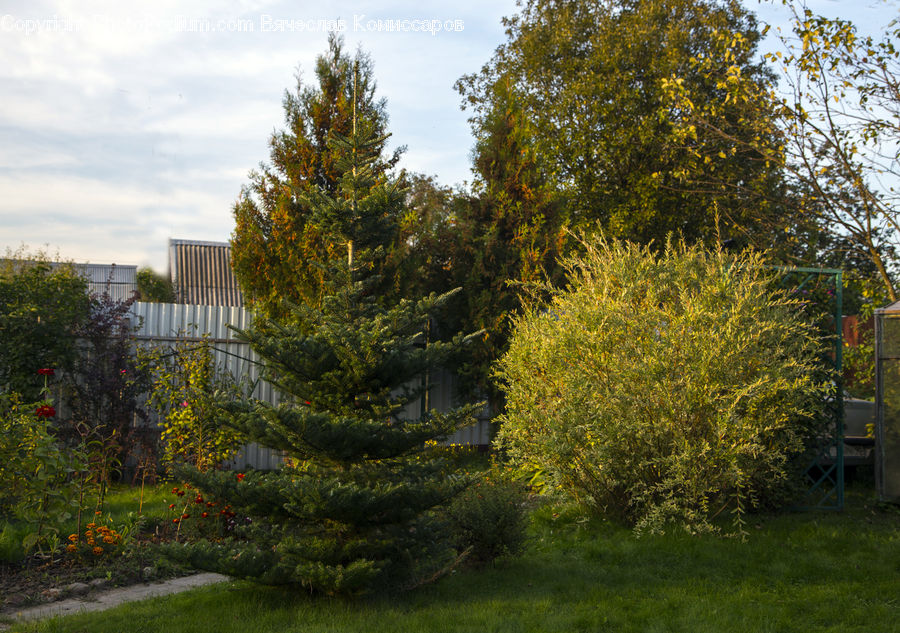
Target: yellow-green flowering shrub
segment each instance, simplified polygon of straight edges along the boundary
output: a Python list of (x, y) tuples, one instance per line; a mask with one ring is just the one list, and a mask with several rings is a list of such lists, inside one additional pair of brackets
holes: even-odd
[(659, 255), (644, 248), (599, 237), (584, 239), (582, 253), (565, 261), (569, 284), (566, 289), (533, 288), (536, 299), (515, 322), (511, 346), (495, 371), (509, 398), (496, 442), (518, 464), (539, 469), (551, 485), (595, 510), (645, 530), (661, 530), (671, 521), (695, 530), (712, 529), (715, 517), (733, 513), (740, 531), (743, 510), (782, 503), (794, 477), (793, 462), (821, 422), (819, 413), (829, 382), (817, 359), (823, 347), (801, 304), (774, 290), (773, 272), (759, 256), (710, 252), (671, 241)]
[(155, 367), (150, 403), (160, 415), (162, 461), (168, 465), (187, 464), (203, 471), (213, 468), (235, 456), (245, 441), (239, 433), (222, 423), (221, 403), (242, 397), (241, 386), (222, 368), (217, 368), (208, 336), (198, 341), (178, 343), (166, 354), (146, 354), (145, 362)]

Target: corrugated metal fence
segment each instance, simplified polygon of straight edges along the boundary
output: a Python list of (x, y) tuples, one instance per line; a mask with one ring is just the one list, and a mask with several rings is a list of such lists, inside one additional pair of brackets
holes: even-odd
[[(168, 346), (184, 341), (199, 340), (206, 335), (214, 350), (215, 363), (237, 379), (244, 379), (256, 384), (252, 397), (275, 404), (278, 400), (278, 394), (267, 382), (260, 380), (260, 360), (247, 343), (238, 339), (229, 325), (244, 330), (250, 325), (252, 318), (250, 311), (240, 307), (152, 303), (136, 302), (132, 309), (138, 327), (136, 335), (141, 344)], [(428, 407), (440, 411), (449, 410), (454, 404), (454, 376), (448, 372), (437, 370), (428, 377), (432, 386), (428, 395)], [(279, 453), (254, 444), (245, 447), (230, 466), (242, 468), (248, 465), (258, 469), (272, 469), (278, 467), (282, 459)], [(489, 445), (489, 421), (485, 419), (473, 426), (461, 430), (447, 440), (449, 444)], [(422, 405), (417, 401), (409, 405), (406, 410), (409, 418), (417, 418)]]

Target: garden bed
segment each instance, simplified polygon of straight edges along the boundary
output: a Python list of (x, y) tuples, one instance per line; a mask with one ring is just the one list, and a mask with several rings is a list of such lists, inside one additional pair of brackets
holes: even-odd
[[(108, 525), (128, 535), (123, 541), (111, 546), (99, 557), (93, 555), (82, 539), (82, 549), (74, 554), (60, 544), (52, 554), (33, 552), (24, 557), (16, 544), (23, 536), (14, 528), (7, 534), (3, 530), (10, 525), (0, 520), (0, 531), (5, 537), (6, 559), (0, 557), (0, 613), (64, 598), (85, 591), (84, 584), (90, 592), (102, 587), (117, 587), (187, 575), (193, 571), (162, 557), (157, 546), (161, 542), (171, 540), (176, 536), (169, 527), (171, 510), (167, 507), (173, 497), (169, 483), (141, 488), (118, 484), (109, 491), (104, 501), (105, 515), (97, 520), (100, 526)], [(56, 527), (63, 536), (75, 532), (75, 523), (71, 520)], [(82, 535), (88, 526), (82, 523)], [(74, 591), (68, 588), (77, 583)]]
[(146, 542), (135, 545), (124, 555), (101, 561), (81, 561), (59, 553), (50, 557), (35, 554), (19, 562), (0, 562), (0, 614), (24, 607), (53, 601), (109, 587), (118, 587), (187, 575), (193, 572), (158, 556), (153, 542)]

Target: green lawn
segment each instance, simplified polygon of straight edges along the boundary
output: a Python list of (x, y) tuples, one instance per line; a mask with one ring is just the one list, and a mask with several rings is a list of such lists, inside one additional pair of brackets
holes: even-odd
[(315, 599), (289, 591), (233, 582), (171, 597), (127, 605), (108, 612), (51, 620), (15, 629), (25, 631), (167, 633), (214, 631), (218, 633), (314, 632), (531, 631), (866, 631), (900, 631), (900, 511), (895, 507), (878, 507), (868, 489), (848, 492), (848, 509), (841, 513), (797, 513), (751, 518), (749, 542), (710, 536), (694, 537), (683, 534), (635, 538), (628, 530), (600, 522), (584, 522), (568, 514), (554, 518), (551, 508), (536, 512), (531, 541), (524, 556), (481, 571), (460, 571), (436, 584), (402, 596), (373, 596), (357, 600)]

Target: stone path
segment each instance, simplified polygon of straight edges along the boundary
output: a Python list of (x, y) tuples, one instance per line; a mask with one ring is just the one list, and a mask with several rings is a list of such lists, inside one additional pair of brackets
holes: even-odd
[[(177, 593), (194, 588), (229, 580), (228, 576), (212, 573), (202, 573), (159, 582), (142, 584), (96, 592), (88, 595), (30, 607), (2, 614), (3, 618), (21, 621), (86, 612), (102, 611), (128, 602)], [(0, 623), (0, 631), (8, 630), (11, 625)]]

